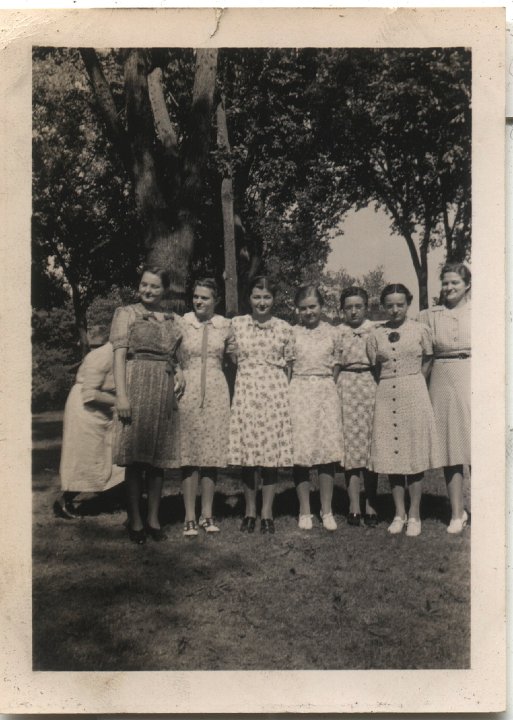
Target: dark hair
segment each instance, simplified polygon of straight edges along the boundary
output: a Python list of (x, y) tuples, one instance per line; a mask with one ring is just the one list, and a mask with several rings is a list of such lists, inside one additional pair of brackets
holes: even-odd
[(405, 294), (407, 304), (410, 305), (412, 301), (413, 296), (406, 286), (400, 283), (396, 284), (390, 284), (384, 287), (381, 293), (380, 297), (380, 301), (381, 305), (384, 305), (384, 301), (387, 296), (391, 294)]
[(343, 309), (344, 307), (345, 300), (350, 297), (358, 296), (364, 300), (365, 306), (368, 306), (369, 296), (365, 289), (355, 286), (351, 286), (344, 289), (340, 296), (340, 308)]
[(193, 285), (193, 292), (200, 286), (209, 289), (212, 293), (214, 300), (218, 300), (220, 292), (219, 291), (219, 287), (215, 279), (210, 277), (204, 277), (196, 279)]
[(297, 308), (300, 302), (308, 297), (315, 296), (320, 306), (323, 307), (325, 302), (324, 297), (318, 286), (310, 284), (299, 287), (296, 293), (294, 299), (294, 303)]
[(261, 276), (256, 276), (250, 280), (248, 287), (248, 297), (252, 294), (253, 289), (257, 288), (261, 290), (267, 290), (274, 298), (276, 294), (277, 289), (274, 281), (268, 276), (260, 275)]
[(169, 290), (171, 284), (171, 280), (170, 275), (168, 271), (159, 266), (153, 265), (145, 265), (142, 269), (140, 276), (141, 280), (145, 272), (158, 276), (160, 279), (164, 290)]
[(470, 286), (472, 277), (470, 269), (463, 263), (457, 262), (449, 262), (444, 264), (441, 271), (440, 276), (440, 280), (443, 280), (443, 276), (447, 273), (454, 273), (458, 274), (462, 278), (466, 285)]

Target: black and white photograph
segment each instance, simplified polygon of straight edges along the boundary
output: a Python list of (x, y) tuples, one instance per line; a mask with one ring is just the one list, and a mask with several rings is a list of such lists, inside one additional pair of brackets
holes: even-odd
[[(270, 29), (269, 36), (222, 35), (220, 10), (210, 42), (199, 41), (177, 10), (153, 14), (150, 24), (181, 22), (183, 42), (164, 42), (165, 32), (143, 42), (132, 13), (124, 44), (119, 33), (65, 32), (29, 41), (30, 105), (30, 209), (26, 255), (30, 264), (30, 349), (31, 489), (28, 503), (30, 639), (24, 663), (44, 684), (87, 674), (122, 674), (126, 703), (87, 704), (77, 687), (44, 711), (173, 711), (182, 705), (134, 702), (130, 678), (186, 675), (189, 697), (196, 678), (214, 691), (225, 670), (258, 679), (263, 700), (252, 697), (249, 710), (280, 710), (264, 696), (280, 697), (275, 672), (354, 671), (366, 686), (387, 684), (379, 671), (438, 671), (455, 699), (466, 680), (449, 685), (452, 670), (473, 673), (480, 662), (496, 672), (485, 642), (476, 661), (476, 613), (493, 609), (480, 571), (484, 546), (475, 542), (494, 520), (489, 507), (504, 507), (501, 458), (492, 458), (487, 410), (475, 422), (476, 398), (503, 402), (503, 390), (482, 380), (492, 361), (483, 333), (495, 331), (497, 354), (503, 349), (503, 318), (483, 319), (484, 272), (495, 271), (503, 240), (499, 218), (493, 243), (487, 236), (483, 196), (476, 193), (501, 146), (493, 133), (488, 154), (482, 125), (486, 106), (500, 109), (500, 74), (490, 61), (495, 90), (483, 91), (483, 48), (474, 41), (479, 15), (468, 32), (436, 40), (437, 12), (424, 10), (428, 42), (414, 40), (422, 20), (415, 12), (382, 20), (380, 41), (365, 38), (363, 14), (358, 41), (319, 30), (345, 18), (335, 11), (302, 18), (301, 43), (293, 32), (280, 43), (273, 27), (285, 16), (269, 9), (254, 15)], [(313, 700), (309, 711), (354, 709), (361, 692), (345, 688), (346, 706), (328, 698)], [(482, 696), (487, 708), (500, 708), (503, 694), (501, 655), (496, 692), (489, 686)], [(392, 710), (442, 709), (443, 690), (424, 704), (385, 703)], [(231, 706), (227, 696), (210, 704), (205, 696), (190, 707), (210, 712)], [(441, 28), (469, 18), (463, 9), (449, 17), (439, 10)], [(496, 305), (503, 303), (503, 278), (487, 279), (488, 294), (497, 288)], [(500, 610), (491, 636), (503, 654)], [(289, 695), (281, 710), (305, 707)], [(500, 563), (495, 578), (500, 599), (504, 580)], [(501, 514), (494, 529), (500, 542), (504, 532)], [(485, 481), (495, 499), (481, 502)], [(380, 709), (378, 692), (366, 708)], [(251, 24), (247, 10), (236, 21)]]

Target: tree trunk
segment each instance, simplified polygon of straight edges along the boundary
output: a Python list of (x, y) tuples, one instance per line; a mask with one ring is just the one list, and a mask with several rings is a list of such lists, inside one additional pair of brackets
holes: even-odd
[[(224, 268), (225, 290), (225, 304), (227, 317), (233, 317), (238, 311), (237, 265), (236, 260), (233, 186), (231, 162), (227, 162), (225, 168), (221, 186), (221, 197), (224, 235)], [(231, 151), (229, 140), (224, 101), (218, 103), (217, 112), (217, 142), (219, 149), (226, 151), (229, 158)]]
[(420, 266), (417, 275), (419, 290), (419, 309), (422, 310), (428, 308), (430, 304), (428, 292), (428, 250), (429, 244), (423, 240), (420, 249)]
[(70, 281), (70, 284), (72, 292), (72, 300), (75, 318), (75, 323), (78, 333), (82, 357), (84, 357), (90, 350), (87, 332), (87, 327), (86, 308), (82, 302), (78, 288), (74, 283)]
[(149, 262), (156, 262), (170, 270), (174, 280), (173, 289), (174, 298), (179, 301), (184, 298), (190, 263), (194, 247), (195, 230), (203, 182), (203, 175), (210, 145), (211, 116), (217, 69), (217, 49), (201, 49), (197, 51), (195, 76), (191, 109), (182, 154), (182, 168), (178, 202), (177, 223), (172, 232), (157, 237), (149, 257)]

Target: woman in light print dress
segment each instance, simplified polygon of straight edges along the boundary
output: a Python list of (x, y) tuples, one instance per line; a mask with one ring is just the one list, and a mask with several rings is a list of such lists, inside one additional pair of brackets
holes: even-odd
[[(144, 544), (148, 535), (156, 541), (164, 540), (166, 536), (160, 526), (159, 513), (164, 468), (179, 467), (177, 434), (175, 393), (179, 396), (183, 391), (183, 380), (173, 361), (181, 336), (177, 315), (161, 311), (161, 302), (170, 285), (169, 273), (157, 267), (149, 266), (143, 269), (139, 286), (140, 303), (117, 308), (111, 325), (110, 341), (114, 349), (114, 375), (116, 390), (116, 418), (114, 428), (114, 462), (125, 468), (128, 498), (128, 532), (130, 540), (138, 544)], [(145, 520), (141, 517), (140, 504), (143, 476), (148, 486), (148, 512)]]
[(180, 457), (183, 478), (182, 485), (185, 508), (184, 536), (196, 536), (198, 532), (196, 521), (196, 498), (199, 480), (201, 479), (201, 515), (198, 523), (207, 533), (215, 533), (220, 530), (213, 517), (212, 507), (218, 468), (227, 466), (228, 435), (230, 412), (230, 399), (228, 385), (222, 368), (226, 353), (230, 351), (231, 321), (213, 312), (220, 296), (216, 281), (208, 277), (196, 280), (193, 291), (193, 312), (186, 313), (181, 320), (182, 338), (179, 350), (179, 358), (185, 380), (185, 390), (179, 404), (180, 434)]
[(236, 350), (237, 373), (230, 419), (229, 447), (228, 460), (231, 465), (241, 466), (245, 500), (245, 513), (240, 530), (249, 533), (254, 532), (256, 521), (256, 480), (260, 470), (263, 484), (262, 491), (261, 532), (273, 534), (275, 530), (273, 518), (273, 503), (277, 479), (277, 468), (293, 465), (292, 436), (289, 402), (287, 370), (293, 358), (293, 337), (291, 325), (271, 315), (276, 290), (270, 278), (258, 276), (251, 281), (249, 288), (250, 314), (233, 318), (232, 327)]
[(84, 358), (77, 373), (75, 383), (68, 396), (64, 412), (62, 449), (60, 467), (61, 488), (63, 492), (61, 498), (54, 503), (53, 509), (56, 516), (68, 519), (77, 518), (77, 509), (74, 503), (80, 493), (102, 492), (124, 482), (124, 469), (112, 464), (112, 451), (113, 408), (115, 403), (113, 371), (113, 347), (107, 342), (108, 328), (96, 326), (88, 330), (88, 339), (91, 350)]
[(446, 531), (451, 534), (459, 534), (467, 524), (468, 516), (463, 505), (463, 465), (471, 465), (470, 400), (471, 332), (470, 301), (471, 271), (462, 263), (448, 263), (441, 270), (441, 304), (421, 312), (419, 320), (429, 326), (433, 338), (434, 358), (429, 380), (429, 391), (432, 403), (442, 451), (445, 478), (453, 516)]
[[(377, 388), (369, 468), (375, 472), (388, 474), (395, 506), (395, 516), (388, 530), (391, 534), (401, 533), (405, 525), (407, 536), (418, 536), (421, 532), (420, 508), (423, 474), (426, 469), (439, 467), (443, 464), (437, 436), (434, 416), (424, 375), (433, 352), (431, 333), (426, 326), (407, 318), (407, 312), (413, 296), (403, 284), (392, 284), (385, 287), (381, 294), (381, 303), (385, 310), (388, 320), (370, 333), (367, 342), (367, 354), (372, 365), (376, 367), (379, 380)], [(408, 487), (410, 499), (409, 516), (405, 508), (405, 480)]]
[(376, 324), (367, 319), (368, 295), (363, 288), (352, 286), (341, 291), (340, 304), (346, 324), (339, 326), (339, 353), (336, 374), (342, 417), (344, 441), (344, 471), (350, 506), (347, 521), (352, 527), (361, 525), (360, 494), (361, 475), (365, 493), (365, 511), (363, 520), (366, 526), (374, 527), (379, 523), (376, 508), (377, 486), (377, 474), (368, 468), (377, 383), (366, 352), (367, 339)]
[(310, 511), (310, 468), (318, 472), (321, 506), (321, 518), (324, 528), (330, 531), (337, 530), (337, 525), (332, 512), (332, 504), (335, 464), (343, 462), (343, 441), (342, 422), (337, 392), (334, 380), (334, 367), (337, 356), (337, 332), (334, 327), (320, 319), (324, 300), (317, 286), (307, 285), (299, 289), (295, 297), (295, 304), (300, 323), (293, 328), (295, 342), (291, 381), (289, 387), (291, 417), (292, 421), (294, 461), (293, 475), (300, 504), (298, 526), (304, 530), (312, 530), (312, 515)]

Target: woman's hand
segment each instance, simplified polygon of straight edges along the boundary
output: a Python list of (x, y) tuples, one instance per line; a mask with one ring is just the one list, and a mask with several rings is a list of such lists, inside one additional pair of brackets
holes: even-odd
[(179, 400), (183, 396), (186, 386), (185, 377), (181, 368), (177, 367), (175, 370), (174, 381), (174, 391), (175, 395)]
[(121, 421), (126, 422), (130, 421), (131, 417), (131, 407), (127, 397), (125, 396), (118, 396), (116, 399), (116, 410), (119, 417)]

